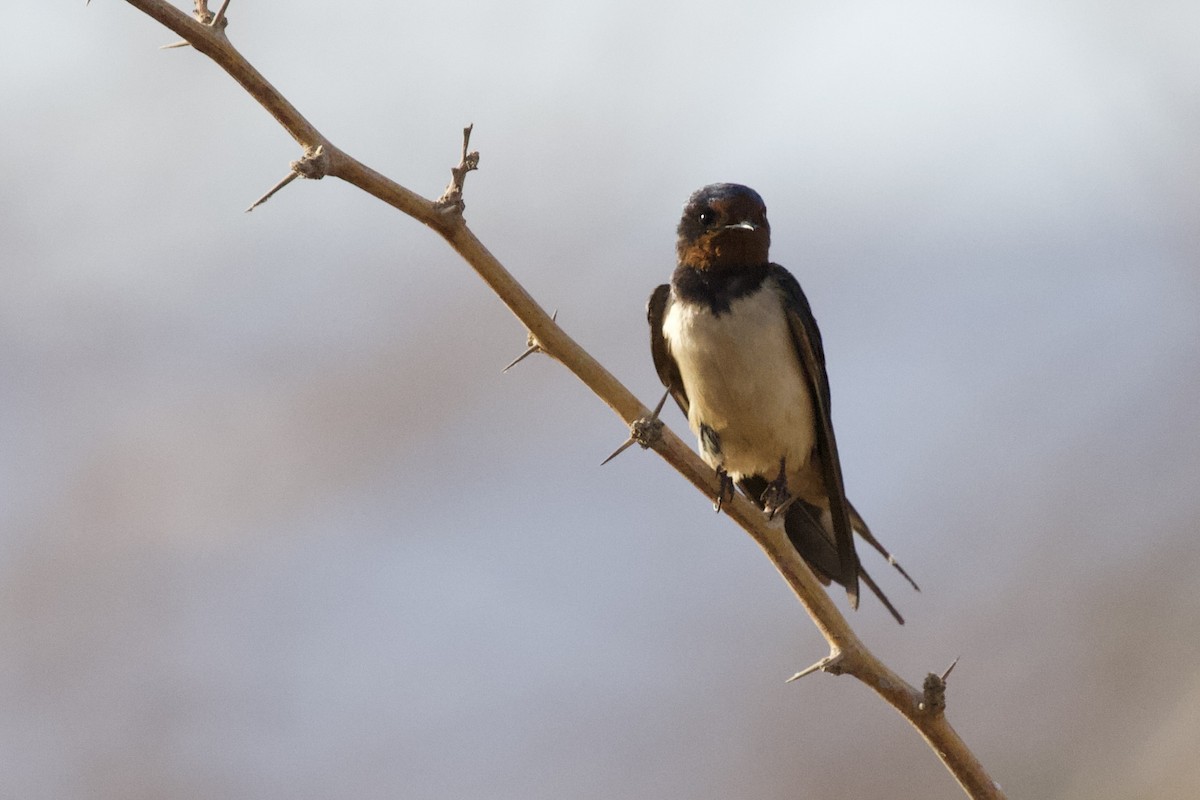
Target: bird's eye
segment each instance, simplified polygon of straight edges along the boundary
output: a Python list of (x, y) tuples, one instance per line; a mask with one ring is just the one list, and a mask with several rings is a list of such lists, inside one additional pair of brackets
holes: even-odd
[(716, 212), (711, 209), (706, 208), (700, 212), (698, 219), (701, 224), (706, 226), (715, 222), (717, 218)]

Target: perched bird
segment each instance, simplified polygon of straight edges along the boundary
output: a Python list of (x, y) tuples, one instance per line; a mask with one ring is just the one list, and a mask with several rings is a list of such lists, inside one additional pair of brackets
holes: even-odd
[(824, 584), (835, 581), (846, 589), (851, 606), (857, 608), (860, 577), (902, 625), (904, 620), (860, 564), (854, 545), (853, 531), (879, 551), (917, 589), (916, 585), (875, 538), (846, 497), (830, 413), (830, 395), (821, 336), (807, 300), (798, 282), (786, 269), (769, 261), (770, 230), (763, 201), (756, 191), (738, 184), (722, 183), (702, 187), (689, 198), (678, 227), (677, 264), (670, 283), (656, 288), (648, 303), (652, 356), (660, 379), (686, 415), (705, 462), (717, 471), (721, 484), (716, 507), (732, 494), (734, 484), (770, 515), (783, 514), (786, 535)]

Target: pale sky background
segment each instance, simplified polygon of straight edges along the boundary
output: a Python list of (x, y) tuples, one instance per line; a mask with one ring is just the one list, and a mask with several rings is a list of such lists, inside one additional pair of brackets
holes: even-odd
[[(0, 798), (488, 798), (959, 798), (957, 785), (899, 716), (851, 678), (783, 679), (827, 652), (810, 622), (751, 541), (651, 454), (635, 451), (600, 469), (625, 427), (567, 372), (544, 357), (499, 374), (524, 345), (524, 330), (435, 234), (342, 183), (298, 182), (249, 216), (241, 210), (283, 175), (299, 148), (215, 66), (191, 50), (157, 51), (175, 37), (121, 1), (17, 3), (0, 54), (0, 517)], [(482, 239), (577, 339), (648, 403), (660, 395), (648, 350), (643, 301), (672, 270), (674, 227), (687, 194), (713, 180), (749, 183), (768, 201), (775, 257), (801, 279), (823, 328), (847, 487), (857, 507), (924, 588), (918, 596), (869, 555), (867, 561), (910, 622), (900, 629), (871, 598), (850, 618), (874, 651), (913, 682), (961, 657), (949, 690), (951, 720), (1012, 798), (1196, 798), (1200, 781), (1200, 7), (1195, 2), (634, 3), (236, 3), (228, 32), (257, 67), (339, 146), (427, 197), (441, 193), (469, 121), (483, 162), (467, 183), (467, 218)]]

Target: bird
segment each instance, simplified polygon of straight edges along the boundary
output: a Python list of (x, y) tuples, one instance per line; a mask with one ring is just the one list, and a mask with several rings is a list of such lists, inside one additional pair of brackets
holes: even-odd
[(919, 587), (876, 538), (846, 497), (830, 411), (830, 392), (821, 335), (805, 294), (795, 276), (769, 259), (770, 231), (764, 201), (754, 189), (735, 183), (714, 183), (698, 190), (689, 197), (677, 229), (677, 264), (669, 283), (656, 287), (647, 304), (652, 356), (658, 377), (684, 413), (706, 464), (716, 470), (719, 482), (716, 508), (733, 495), (735, 485), (771, 518), (781, 514), (789, 540), (825, 586), (832, 581), (844, 587), (851, 607), (858, 608), (860, 578), (901, 625), (905, 620), (860, 563), (852, 534), (871, 544), (919, 592)]

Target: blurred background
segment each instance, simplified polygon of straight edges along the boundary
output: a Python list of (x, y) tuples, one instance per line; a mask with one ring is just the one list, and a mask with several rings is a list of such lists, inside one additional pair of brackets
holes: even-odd
[[(852, 679), (818, 675), (787, 686), (783, 679), (827, 653), (822, 639), (754, 544), (653, 455), (634, 450), (601, 469), (626, 427), (565, 370), (541, 356), (499, 373), (524, 347), (525, 331), (436, 235), (340, 182), (297, 182), (249, 216), (242, 210), (283, 175), (300, 150), (229, 78), (193, 50), (158, 51), (175, 37), (123, 2), (21, 3), (21, 26), (0, 49), (0, 279), (0, 796), (18, 798), (957, 798), (959, 788), (900, 716)], [(783, 3), (292, 3), (233, 3), (229, 35), (254, 64), (339, 146), (426, 197), (442, 192), (469, 121), (483, 162), (467, 183), (468, 222), (563, 326), (649, 404), (661, 393), (649, 357), (644, 300), (672, 271), (674, 228), (687, 194), (710, 181), (743, 181), (766, 197), (774, 230), (773, 256), (801, 279), (823, 328), (847, 488), (859, 509), (923, 587), (918, 595), (869, 553), (866, 562), (910, 621), (901, 629), (871, 597), (850, 619), (875, 652), (914, 682), (962, 657), (949, 683), (950, 719), (1012, 798), (1194, 798), (1200, 790), (1200, 537), (1200, 5), (1178, 2)]]

